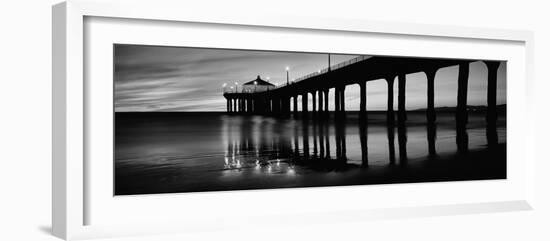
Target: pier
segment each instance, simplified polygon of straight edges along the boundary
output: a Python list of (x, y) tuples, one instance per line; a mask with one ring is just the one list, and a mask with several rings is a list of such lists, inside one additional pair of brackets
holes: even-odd
[[(387, 123), (394, 123), (395, 119), (394, 102), (394, 83), (397, 79), (398, 99), (397, 119), (403, 123), (407, 117), (405, 105), (406, 101), (406, 75), (421, 72), (425, 73), (427, 81), (426, 99), (427, 97), (426, 116), (428, 122), (436, 122), (434, 94), (435, 77), (439, 69), (454, 66), (459, 68), (457, 79), (458, 89), (457, 93), (456, 120), (458, 129), (464, 128), (468, 121), (467, 104), (467, 97), (469, 70), (469, 64), (478, 60), (435, 59), (403, 57), (374, 57), (361, 56), (310, 74), (293, 81), (270, 89), (258, 91), (230, 91), (223, 94), (227, 102), (227, 112), (237, 114), (251, 114), (268, 115), (280, 117), (300, 116), (307, 118), (311, 113), (318, 118), (328, 118), (329, 109), (328, 104), (330, 88), (334, 90), (334, 106), (335, 118), (345, 117), (345, 91), (347, 86), (357, 84), (360, 88), (360, 115), (366, 118), (368, 109), (367, 98), (368, 81), (385, 81), (387, 85)], [(500, 62), (496, 61), (482, 61), (486, 64), (488, 72), (487, 107), (486, 119), (489, 126), (494, 126), (497, 118), (496, 108), (497, 74)], [(298, 106), (298, 96), (301, 96), (302, 107), (300, 112)], [(310, 98), (312, 102), (312, 109), (308, 111), (308, 102)]]

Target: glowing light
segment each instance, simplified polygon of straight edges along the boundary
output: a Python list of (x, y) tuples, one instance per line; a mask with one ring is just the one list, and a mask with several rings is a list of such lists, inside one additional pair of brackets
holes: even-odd
[(233, 89), (233, 86), (231, 86), (230, 89)]
[(226, 87), (227, 85), (227, 83), (225, 83), (224, 82), (223, 87)]
[(224, 169), (230, 169), (230, 166), (228, 162), (227, 161), (227, 157), (226, 159), (226, 163), (224, 165)]
[(287, 66), (286, 67), (286, 71), (289, 71), (290, 68)]
[(241, 165), (240, 160), (237, 160), (236, 166), (237, 168), (241, 168)]
[(257, 85), (257, 81), (254, 81), (254, 85)]
[(318, 70), (318, 73), (321, 73), (321, 70)]
[(238, 85), (238, 82), (235, 82), (235, 85)]
[(289, 167), (288, 171), (287, 169), (287, 174), (292, 175), (296, 174), (295, 173), (295, 170), (293, 168)]

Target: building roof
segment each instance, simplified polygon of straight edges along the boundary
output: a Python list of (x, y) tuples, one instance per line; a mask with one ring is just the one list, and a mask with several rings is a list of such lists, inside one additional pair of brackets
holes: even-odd
[(245, 83), (242, 85), (251, 85), (268, 86), (276, 86), (266, 81), (261, 79), (259, 75), (258, 75), (256, 79)]

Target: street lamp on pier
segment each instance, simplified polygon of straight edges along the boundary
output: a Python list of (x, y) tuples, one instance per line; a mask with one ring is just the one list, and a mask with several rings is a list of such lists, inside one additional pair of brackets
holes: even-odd
[(287, 85), (289, 85), (289, 69), (290, 69), (287, 65), (286, 67), (286, 73), (287, 81)]

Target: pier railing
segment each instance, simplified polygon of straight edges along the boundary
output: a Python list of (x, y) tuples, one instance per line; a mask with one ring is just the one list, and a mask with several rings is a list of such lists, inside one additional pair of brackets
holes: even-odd
[(362, 55), (355, 58), (340, 63), (320, 70), (316, 72), (314, 72), (296, 79), (294, 83), (316, 76), (327, 73), (327, 72), (342, 68), (343, 67), (362, 61), (367, 59), (371, 57), (369, 56), (364, 56)]
[(264, 90), (244, 89), (241, 87), (240, 91), (236, 86), (235, 89), (224, 89), (224, 93), (253, 93), (264, 92), (273, 90), (297, 83), (304, 80), (320, 75), (327, 73), (327, 72), (336, 70), (344, 67), (367, 59), (372, 56), (366, 56), (362, 55), (352, 59), (342, 62), (309, 74), (298, 78), (288, 84), (286, 83)]

